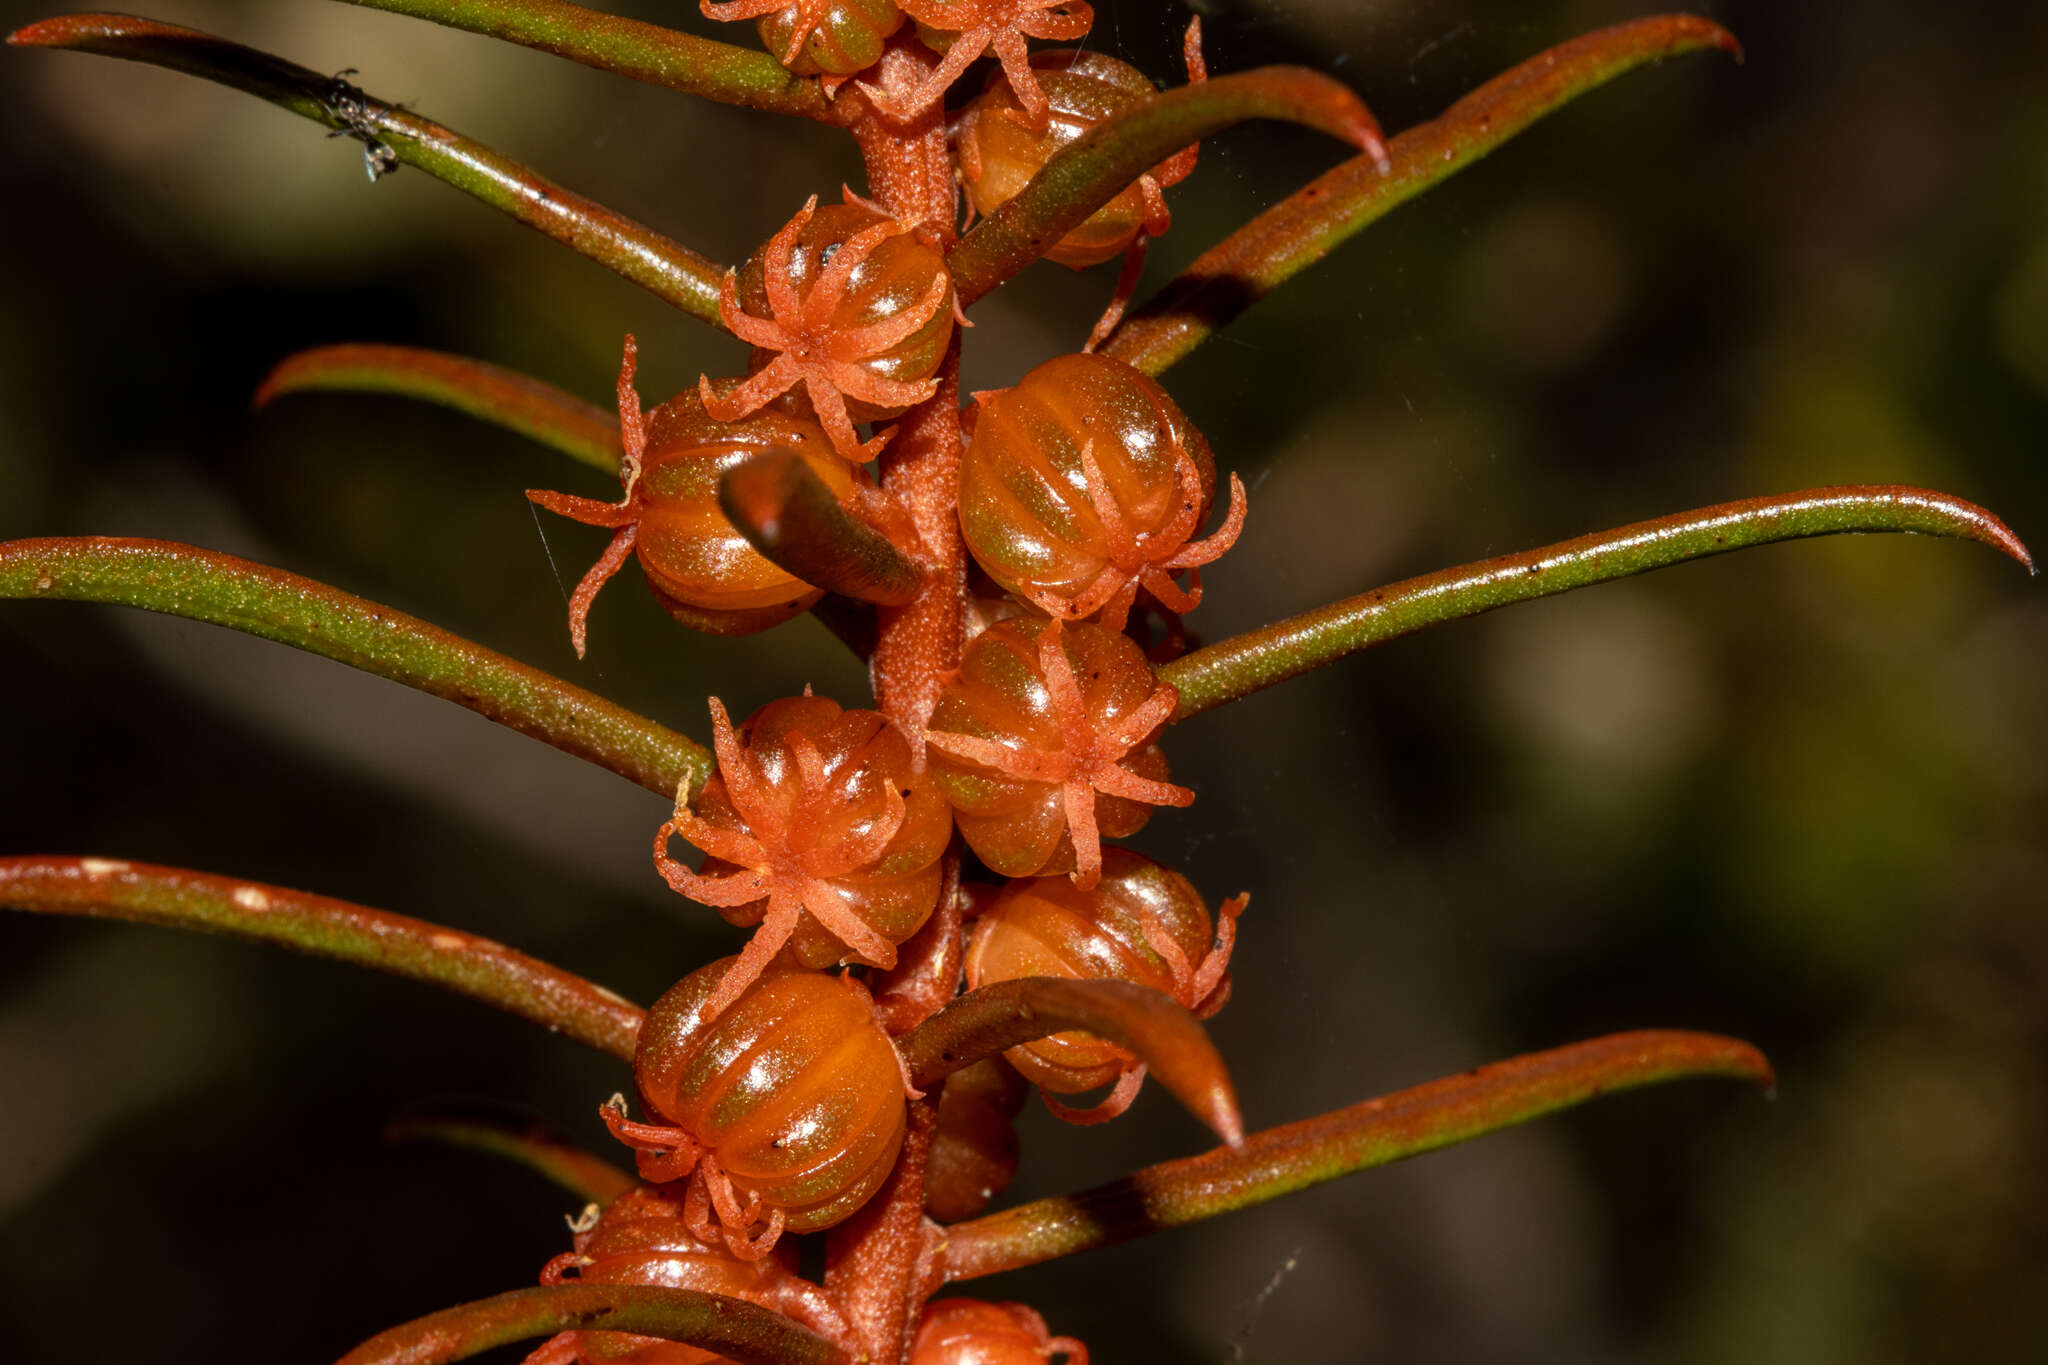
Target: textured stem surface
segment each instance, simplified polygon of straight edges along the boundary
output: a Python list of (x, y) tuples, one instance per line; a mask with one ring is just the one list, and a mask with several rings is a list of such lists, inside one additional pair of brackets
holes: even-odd
[(1552, 111), (1621, 74), (1664, 57), (1710, 47), (1740, 54), (1739, 44), (1726, 30), (1704, 19), (1679, 15), (1646, 18), (1590, 33), (1559, 45), (1468, 94), (1437, 119), (1401, 133), (1389, 144), (1390, 167), (1370, 155), (1353, 158), (1260, 215), (1202, 256), (1151, 300), (1130, 314), (1100, 351), (1156, 376), (1275, 288), (1398, 206), (1469, 166)]
[(1972, 540), (2002, 551), (2033, 571), (2028, 550), (2005, 524), (1982, 507), (1945, 494), (1904, 486), (1854, 484), (1719, 504), (1402, 581), (1208, 646), (1159, 669), (1159, 676), (1178, 690), (1180, 719), (1311, 671), (1365, 648), (1423, 629), (1507, 606), (1718, 554), (1793, 539), (1854, 532), (1908, 532)]
[(343, 1357), (338, 1365), (445, 1365), (511, 1343), (573, 1330), (626, 1332), (695, 1345), (741, 1365), (851, 1365), (845, 1352), (788, 1318), (740, 1300), (690, 1290), (641, 1286), (567, 1284), (519, 1290), (437, 1312), (379, 1334)]
[(765, 51), (736, 46), (555, 0), (343, 0), (356, 5), (426, 19), (436, 23), (505, 40), (616, 74), (724, 103), (818, 119), (826, 117), (828, 104), (817, 79), (792, 75)]
[(121, 15), (85, 14), (46, 20), (11, 33), (9, 44), (72, 49), (165, 67), (238, 89), (389, 152), (399, 164), (414, 166), (618, 273), (683, 311), (715, 325), (718, 321), (718, 287), (725, 271), (688, 248), (428, 119), (371, 97), (348, 83), (250, 48), (184, 27)]
[(1242, 1122), (1228, 1070), (1199, 1022), (1164, 993), (1127, 982), (1052, 978), (1027, 978), (985, 985), (962, 996), (898, 1040), (914, 1084), (924, 1088), (965, 1067), (1008, 1048), (1068, 1030), (1082, 1030), (1113, 1042), (1131, 1051), (1192, 1114), (1230, 1144), (1241, 1140)]
[(1146, 1168), (1124, 1179), (1075, 1195), (1037, 1201), (947, 1228), (937, 1268), (947, 1280), (961, 1280), (1036, 1263), (1217, 1216), (1346, 1175), (1487, 1134), (1608, 1093), (1681, 1078), (1717, 1076), (1774, 1084), (1770, 1065), (1750, 1044), (1711, 1035), (1669, 1031), (1645, 1031), (1615, 1035), (1512, 1059), (1250, 1136), (1241, 1145)]
[(37, 856), (0, 859), (0, 905), (33, 912), (117, 919), (226, 934), (261, 941), (434, 984), (539, 1024), (630, 1062), (644, 1011), (610, 990), (487, 939), (435, 924), (295, 890), (170, 867), (100, 858)]
[(1377, 166), (1385, 155), (1374, 118), (1354, 93), (1333, 79), (1301, 67), (1267, 67), (1172, 89), (1107, 119), (1053, 156), (1019, 193), (963, 236), (947, 259), (961, 305), (972, 304), (1021, 270), (1173, 152), (1239, 123), (1261, 118), (1285, 120), (1322, 130), (1363, 150), (1366, 162)]
[(552, 676), (402, 613), (294, 574), (212, 551), (155, 540), (89, 537), (0, 542), (0, 597), (106, 602), (204, 621), (294, 646), (464, 705), (479, 714), (613, 771), (668, 797), (686, 780), (693, 791), (712, 773), (713, 758), (707, 749), (656, 722)]
[(371, 344), (341, 344), (309, 349), (282, 360), (263, 381), (252, 402), (259, 408), (286, 394), (323, 391), (396, 395), (438, 404), (521, 434), (595, 468), (616, 473), (623, 456), (617, 415), (544, 382), (482, 360), (413, 347)]

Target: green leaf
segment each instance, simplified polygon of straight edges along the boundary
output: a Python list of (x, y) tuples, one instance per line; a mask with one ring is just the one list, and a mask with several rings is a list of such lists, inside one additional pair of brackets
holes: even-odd
[(2028, 550), (2002, 521), (1981, 507), (1945, 494), (1905, 486), (1852, 484), (1714, 505), (1395, 583), (1199, 649), (1157, 671), (1180, 692), (1179, 718), (1186, 718), (1401, 636), (1510, 605), (1728, 552), (1793, 539), (1856, 532), (1908, 532), (1972, 540), (1999, 550), (2034, 571)]
[(1242, 1139), (1242, 1120), (1227, 1069), (1199, 1021), (1162, 992), (1121, 981), (1027, 978), (986, 985), (964, 994), (897, 1041), (914, 1085), (924, 1088), (973, 1063), (1017, 1045), (1068, 1030), (1083, 1030), (1128, 1048), (1193, 1115), (1231, 1145)]
[(1126, 318), (1101, 351), (1156, 376), (1281, 284), (1395, 208), (1460, 171), (1564, 104), (1627, 71), (1662, 58), (1710, 47), (1740, 55), (1740, 46), (1728, 31), (1704, 19), (1680, 15), (1647, 18), (1596, 31), (1559, 45), (1470, 93), (1437, 119), (1401, 133), (1389, 144), (1390, 167), (1370, 155), (1351, 159), (1265, 212), (1199, 258), (1155, 297)]
[(716, 325), (722, 269), (673, 240), (538, 175), (530, 169), (419, 115), (376, 99), (338, 77), (325, 76), (266, 53), (176, 25), (112, 14), (84, 14), (41, 21), (9, 34), (10, 45), (72, 49), (165, 67), (244, 91), (363, 142), (367, 153), (383, 152), (396, 164), (412, 165), (524, 223), (641, 286), (686, 313)]
[(549, 1126), (535, 1120), (474, 1113), (464, 1110), (415, 1112), (395, 1120), (385, 1128), (386, 1139), (396, 1142), (425, 1141), (498, 1156), (530, 1169), (585, 1202), (606, 1206), (640, 1184), (636, 1176), (570, 1143)]
[(342, 344), (305, 350), (282, 361), (263, 381), (252, 403), (260, 409), (282, 395), (318, 391), (389, 394), (435, 403), (506, 428), (555, 449), (584, 464), (616, 474), (624, 454), (616, 415), (544, 382), (480, 360), (429, 350), (394, 345)]
[(960, 305), (972, 304), (1024, 268), (1153, 167), (1183, 147), (1242, 122), (1260, 118), (1291, 121), (1324, 131), (1362, 150), (1367, 163), (1377, 163), (1386, 156), (1374, 118), (1352, 91), (1328, 77), (1300, 67), (1273, 66), (1177, 87), (1106, 120), (1053, 156), (1021, 191), (962, 237), (947, 259)]
[(810, 585), (873, 604), (903, 605), (917, 598), (925, 577), (889, 540), (849, 513), (823, 481), (792, 451), (771, 451), (730, 469), (721, 479), (718, 496), (721, 509), (751, 545), (772, 562)]
[(832, 1343), (785, 1317), (744, 1301), (691, 1290), (643, 1286), (575, 1284), (524, 1289), (440, 1311), (378, 1335), (344, 1356), (338, 1365), (439, 1365), (467, 1358), (506, 1344), (567, 1331), (618, 1331), (695, 1345), (741, 1365), (850, 1365), (850, 1358)]
[(293, 646), (464, 705), (484, 716), (608, 769), (671, 798), (687, 782), (692, 791), (711, 775), (714, 760), (706, 748), (655, 722), (577, 687), (400, 612), (297, 575), (197, 547), (153, 540), (88, 537), (0, 542), (0, 597), (107, 602), (209, 622)]
[(1669, 1031), (1645, 1031), (1614, 1035), (1505, 1061), (1250, 1136), (1241, 1145), (1157, 1165), (1084, 1193), (1030, 1203), (946, 1228), (938, 1269), (946, 1281), (969, 1279), (1116, 1243), (1255, 1205), (1327, 1181), (1491, 1133), (1606, 1094), (1677, 1079), (1720, 1076), (1774, 1085), (1770, 1064), (1747, 1043), (1711, 1035)]
[(0, 859), (0, 905), (33, 912), (117, 919), (220, 933), (269, 943), (433, 984), (544, 1026), (630, 1062), (644, 1012), (612, 991), (490, 940), (423, 921), (299, 891), (175, 868), (103, 858), (31, 856)]
[(555, 0), (344, 0), (360, 6), (402, 14), (516, 43), (622, 76), (733, 105), (818, 119), (827, 117), (828, 104), (818, 80), (791, 74), (766, 52), (736, 46)]

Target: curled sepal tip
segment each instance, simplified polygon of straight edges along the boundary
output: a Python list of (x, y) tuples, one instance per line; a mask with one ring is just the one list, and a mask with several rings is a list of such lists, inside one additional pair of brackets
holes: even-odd
[(397, 611), (288, 572), (193, 546), (143, 539), (84, 537), (0, 542), (0, 598), (90, 601), (129, 606), (228, 627), (326, 657), (453, 702), (669, 796), (683, 783), (700, 786), (712, 770), (711, 753), (679, 733), (562, 680)]
[(623, 453), (619, 425), (615, 415), (545, 382), (478, 359), (407, 346), (350, 343), (312, 348), (284, 359), (264, 378), (251, 402), (259, 410), (283, 395), (316, 391), (386, 394), (412, 398), (444, 406), (523, 435), (595, 468), (616, 473)]
[(530, 1117), (482, 1110), (473, 1105), (428, 1107), (400, 1116), (386, 1125), (385, 1138), (393, 1143), (428, 1142), (499, 1157), (529, 1169), (584, 1202), (607, 1206), (639, 1184), (638, 1178), (612, 1163), (579, 1148), (548, 1125)]
[(176, 868), (99, 857), (28, 856), (0, 859), (0, 906), (33, 912), (117, 919), (219, 933), (264, 942), (433, 984), (545, 1026), (621, 1059), (631, 1060), (644, 1012), (612, 991), (488, 939), (427, 922), (305, 892)]
[(1014, 1046), (1073, 1029), (1098, 1035), (1129, 1050), (1196, 1117), (1230, 1145), (1241, 1141), (1243, 1129), (1233, 1086), (1220, 1055), (1196, 1018), (1162, 992), (1126, 982), (1035, 977), (1001, 982), (968, 992), (897, 1041), (915, 1086), (929, 1087), (953, 1072)]
[(1679, 1079), (1721, 1077), (1775, 1085), (1769, 1062), (1750, 1044), (1716, 1035), (1662, 1030), (1617, 1034), (1508, 1060), (1249, 1136), (1239, 1145), (1157, 1165), (1093, 1190), (1027, 1204), (947, 1228), (938, 1271), (947, 1281), (967, 1279), (1112, 1244), (1252, 1206), (1323, 1182), (1497, 1131), (1606, 1094)]
[(1211, 79), (1170, 90), (1112, 116), (1055, 154), (1017, 195), (962, 237), (947, 260), (961, 305), (973, 303), (1038, 258), (1137, 180), (1178, 151), (1238, 123), (1260, 118), (1290, 121), (1324, 131), (1354, 146), (1377, 165), (1387, 154), (1374, 118), (1356, 94), (1334, 79), (1303, 68), (1276, 66)]
[(857, 600), (886, 605), (903, 605), (915, 599), (923, 584), (923, 572), (896, 549), (889, 539), (849, 512), (826, 484), (792, 451), (771, 451), (726, 471), (719, 484), (718, 503), (737, 530), (766, 558), (804, 582)]
[(1987, 509), (1948, 494), (1899, 485), (1854, 485), (1821, 488), (1719, 504), (1397, 582), (1205, 647), (1159, 669), (1159, 678), (1177, 688), (1181, 719), (1313, 670), (1359, 650), (1423, 629), (1527, 601), (1727, 552), (1796, 539), (1847, 533), (1914, 533), (1970, 540), (2002, 552), (2034, 573), (2033, 557), (2009, 527)]
[(437, 1365), (462, 1360), (510, 1343), (570, 1331), (623, 1332), (696, 1346), (742, 1365), (848, 1365), (849, 1357), (840, 1348), (789, 1318), (737, 1299), (692, 1290), (630, 1285), (564, 1285), (519, 1290), (447, 1309), (381, 1333), (342, 1357), (338, 1365)]

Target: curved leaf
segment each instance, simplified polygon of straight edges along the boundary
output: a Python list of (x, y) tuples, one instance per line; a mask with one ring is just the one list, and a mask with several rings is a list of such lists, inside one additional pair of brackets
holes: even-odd
[(196, 547), (144, 539), (85, 537), (0, 542), (0, 597), (107, 602), (210, 622), (318, 654), (460, 704), (671, 798), (686, 780), (693, 790), (709, 777), (714, 763), (708, 750), (672, 730), (560, 679), (401, 613), (298, 575)]
[(718, 502), (730, 521), (763, 556), (808, 584), (863, 601), (889, 605), (903, 605), (915, 599), (923, 586), (923, 574), (889, 540), (848, 512), (829, 488), (793, 451), (770, 451), (728, 470), (719, 483)]
[(641, 286), (686, 313), (716, 325), (722, 269), (673, 240), (565, 188), (478, 143), (404, 109), (379, 101), (339, 78), (326, 76), (266, 53), (176, 25), (113, 14), (85, 14), (45, 20), (9, 34), (10, 45), (72, 49), (165, 67), (244, 91), (363, 142), (373, 177), (396, 164), (412, 165), (524, 223)]
[(1273, 66), (1174, 88), (1104, 121), (1052, 157), (1021, 191), (962, 237), (947, 259), (960, 304), (969, 305), (1016, 274), (1161, 161), (1186, 146), (1242, 122), (1262, 118), (1291, 121), (1324, 131), (1362, 150), (1368, 163), (1377, 164), (1386, 156), (1375, 120), (1356, 95), (1337, 81), (1305, 68)]
[(494, 1155), (524, 1166), (586, 1203), (608, 1205), (640, 1183), (635, 1175), (574, 1145), (546, 1124), (531, 1119), (450, 1109), (446, 1111), (421, 1111), (394, 1120), (385, 1128), (386, 1139), (396, 1142), (426, 1141)]
[(1557, 46), (1477, 89), (1435, 120), (1399, 134), (1388, 147), (1390, 166), (1369, 155), (1351, 159), (1263, 213), (1199, 258), (1152, 300), (1131, 312), (1101, 351), (1156, 376), (1275, 288), (1390, 211), (1472, 164), (1555, 109), (1631, 69), (1670, 56), (1711, 47), (1740, 55), (1740, 45), (1725, 29), (1704, 19), (1678, 15), (1647, 18), (1599, 30)]
[(176, 868), (102, 858), (35, 856), (0, 859), (0, 905), (25, 911), (116, 919), (229, 934), (434, 984), (537, 1023), (630, 1062), (644, 1011), (609, 990), (493, 941), (434, 924), (304, 892)]
[(1162, 992), (1121, 981), (1027, 978), (986, 985), (964, 994), (897, 1041), (914, 1084), (922, 1089), (973, 1063), (1011, 1047), (1067, 1030), (1083, 1030), (1114, 1042), (1132, 1052), (1191, 1113), (1230, 1145), (1241, 1141), (1242, 1121), (1228, 1071), (1201, 1024), (1187, 1011)]
[(1823, 488), (1715, 505), (1402, 581), (1205, 647), (1157, 670), (1180, 694), (1178, 718), (1192, 716), (1400, 636), (1502, 607), (1736, 550), (1794, 539), (1853, 532), (1906, 532), (1969, 539), (2002, 551), (2033, 571), (2032, 558), (2013, 532), (1986, 509), (1948, 495), (1906, 486), (1856, 485)]
[(555, 0), (344, 0), (351, 4), (420, 18), (454, 28), (491, 36), (630, 78), (733, 105), (823, 119), (829, 106), (817, 79), (792, 75), (767, 52), (736, 46)]
[(377, 1335), (340, 1359), (339, 1365), (445, 1365), (509, 1343), (575, 1330), (629, 1332), (697, 1346), (743, 1365), (850, 1365), (848, 1356), (830, 1342), (787, 1318), (740, 1300), (691, 1290), (643, 1286), (570, 1284), (518, 1290), (438, 1312)]
[(624, 454), (616, 415), (544, 382), (481, 360), (419, 348), (373, 344), (342, 344), (313, 348), (288, 357), (269, 372), (252, 399), (257, 409), (286, 394), (320, 391), (389, 394), (435, 403), (508, 429), (553, 448), (582, 463), (616, 474)]
[(1609, 1093), (1683, 1078), (1720, 1076), (1774, 1085), (1770, 1064), (1749, 1044), (1711, 1035), (1670, 1031), (1645, 1031), (1614, 1035), (1509, 1060), (1246, 1137), (1242, 1146), (1164, 1163), (1083, 1193), (1030, 1203), (947, 1228), (938, 1271), (948, 1282), (992, 1274), (1211, 1218), (1347, 1175), (1497, 1131)]

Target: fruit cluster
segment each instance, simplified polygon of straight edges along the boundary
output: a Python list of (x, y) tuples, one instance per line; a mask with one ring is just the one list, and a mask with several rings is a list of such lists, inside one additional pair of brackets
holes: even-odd
[[(810, 694), (771, 702), (738, 725), (711, 699), (717, 775), (679, 800), (655, 839), (655, 865), (671, 888), (754, 933), (739, 954), (697, 970), (660, 999), (640, 1033), (634, 1069), (646, 1122), (628, 1118), (622, 1096), (602, 1111), (649, 1184), (594, 1218), (548, 1276), (705, 1289), (784, 1309), (832, 1335), (829, 1297), (772, 1256), (782, 1234), (838, 1225), (873, 1197), (897, 1162), (915, 1089), (893, 1040), (966, 988), (1034, 977), (1131, 981), (1205, 1017), (1223, 1004), (1240, 895), (1215, 914), (1178, 873), (1102, 841), (1135, 834), (1158, 805), (1186, 806), (1194, 793), (1171, 783), (1159, 739), (1178, 702), (1147, 656), (1170, 657), (1186, 640), (1179, 619), (1201, 601), (1200, 571), (1235, 542), (1246, 512), (1237, 478), (1215, 532), (1217, 469), (1208, 443), (1155, 380), (1089, 349), (1052, 359), (967, 408), (951, 524), (935, 525), (872, 473), (907, 409), (933, 399), (963, 323), (937, 224), (903, 221), (849, 191), (843, 204), (808, 203), (722, 284), (720, 318), (753, 351), (746, 375), (701, 381), (643, 415), (630, 337), (619, 379), (623, 496), (613, 504), (535, 490), (540, 506), (617, 533), (572, 599), (571, 634), (582, 652), (592, 598), (632, 552), (661, 601), (686, 625), (727, 634), (768, 628), (836, 593), (887, 610), (941, 572), (954, 536), (973, 561), (955, 668), (927, 705), (858, 711)], [(1022, 35), (1081, 38), (1093, 17), (1085, 3), (705, 3), (712, 18), (757, 19), (763, 43), (794, 72), (847, 80), (870, 68), (907, 16), (942, 61), (908, 96), (871, 95), (889, 119), (916, 117), (986, 49), (1003, 69), (957, 118), (950, 142), (970, 213), (992, 214), (1065, 144), (1156, 90), (1140, 72), (1099, 52), (1023, 50)], [(957, 1220), (984, 1209), (1015, 1169), (1013, 1116), (1023, 1075), (1062, 1119), (1099, 1123), (1131, 1105), (1146, 1068), (1120, 1045), (1066, 1031), (1012, 1048), (950, 1084), (935, 1119), (927, 1207)], [(822, 505), (832, 525), (908, 566), (909, 589), (829, 569), (806, 581), (802, 551), (769, 544), (733, 490), (770, 466)], [(1026, 1309), (943, 1300), (928, 1308), (915, 1361), (1086, 1359)], [(1145, 241), (1168, 224), (1161, 191), (1193, 168), (1192, 146), (1090, 217), (1047, 254), (1076, 268), (1131, 255), (1092, 347), (1120, 317)], [(532, 1360), (696, 1361), (702, 1352), (620, 1334), (563, 1333)], [(937, 941), (938, 968), (907, 987), (893, 975), (917, 936)], [(1203, 78), (1197, 25), (1187, 39), (1190, 77)], [(671, 852), (678, 839), (704, 855), (694, 871)], [(1107, 1098), (1082, 1108), (1058, 1098), (1106, 1088)]]

